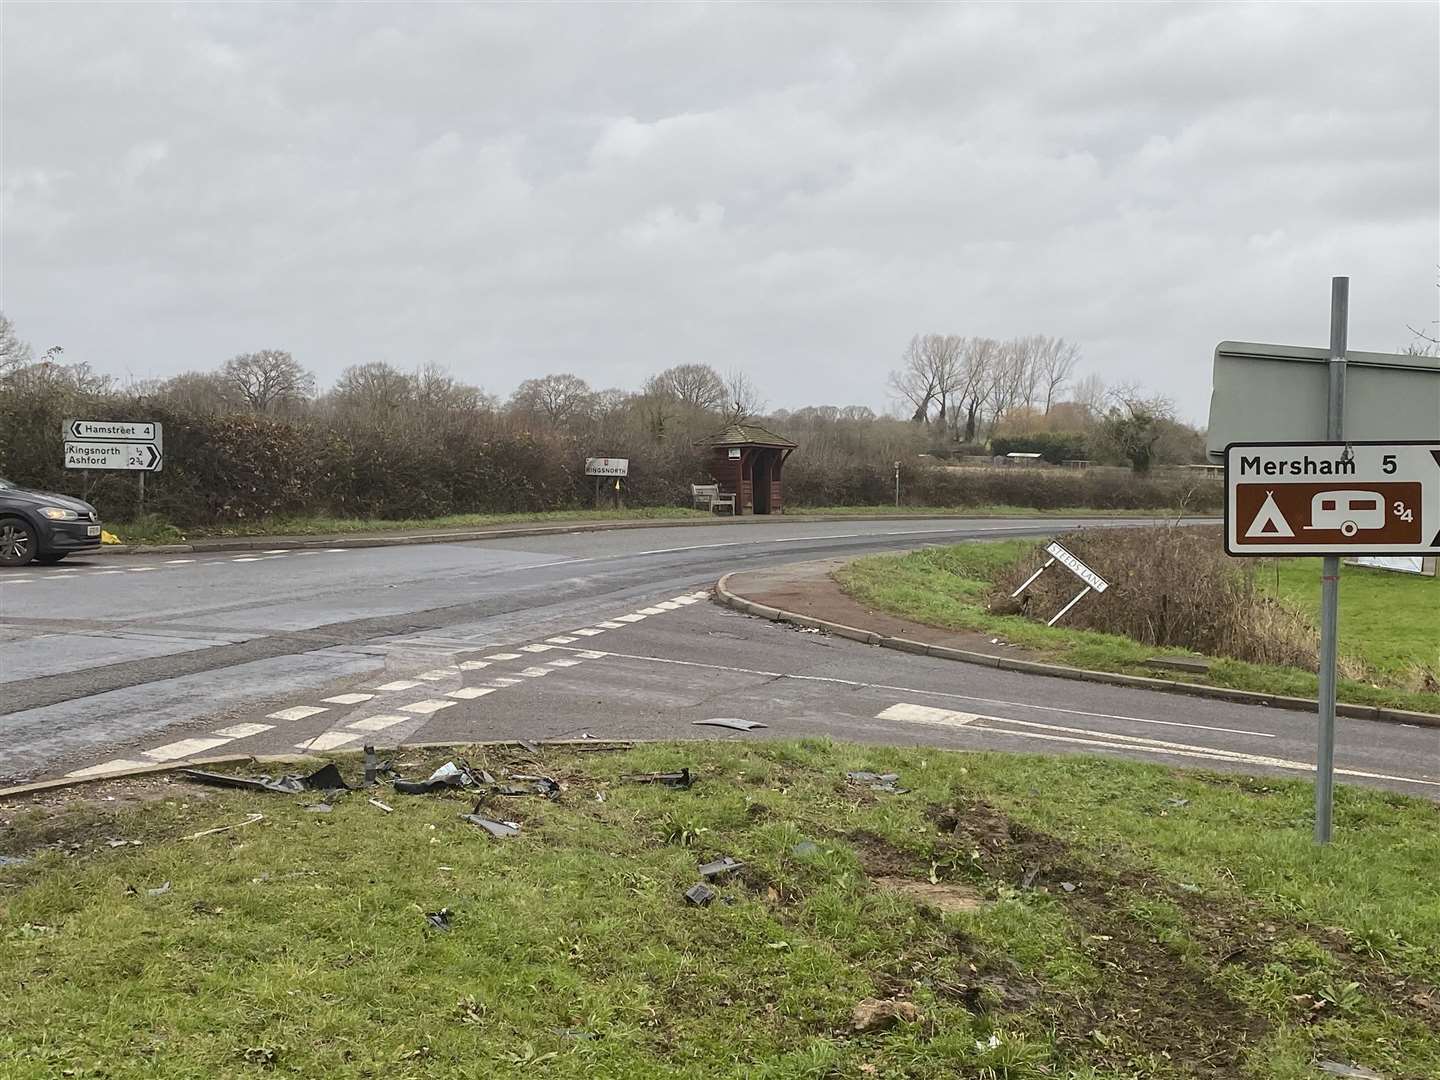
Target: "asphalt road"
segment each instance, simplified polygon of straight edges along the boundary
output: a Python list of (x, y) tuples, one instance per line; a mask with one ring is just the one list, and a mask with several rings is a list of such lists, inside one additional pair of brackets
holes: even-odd
[[(1107, 755), (1222, 770), (1304, 776), (1313, 761), (1313, 715), (1004, 672), (883, 650), (738, 615), (710, 603), (708, 589), (727, 570), (973, 538), (1047, 534), (1100, 521), (936, 520), (931, 521), (783, 522), (699, 529), (647, 529), (408, 547), (187, 556), (112, 556), (0, 574), (0, 783), (235, 752), (269, 753), (429, 741), (522, 738), (756, 738), (824, 735), (873, 742)], [(1440, 798), (1440, 730), (1341, 719), (1337, 757), (1341, 780)], [(696, 723), (735, 717), (769, 725), (746, 734)]]

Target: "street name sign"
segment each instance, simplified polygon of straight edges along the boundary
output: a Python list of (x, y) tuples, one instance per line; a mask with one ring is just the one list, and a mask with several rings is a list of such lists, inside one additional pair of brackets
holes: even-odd
[(81, 470), (107, 470), (157, 472), (163, 469), (163, 435), (162, 424), (147, 422), (65, 420), (62, 427), (65, 468)]
[(1423, 556), (1440, 554), (1440, 444), (1440, 440), (1403, 442), (1232, 443), (1225, 448), (1226, 489), (1225, 540), (1227, 554), (1238, 556), (1328, 555), (1333, 556)]
[(1108, 587), (1108, 583), (1084, 563), (1057, 542), (1051, 541), (1046, 548), (1046, 552), (1067, 567), (1074, 574), (1097, 592), (1104, 592)]
[(629, 460), (621, 458), (586, 458), (586, 475), (599, 476), (628, 477)]

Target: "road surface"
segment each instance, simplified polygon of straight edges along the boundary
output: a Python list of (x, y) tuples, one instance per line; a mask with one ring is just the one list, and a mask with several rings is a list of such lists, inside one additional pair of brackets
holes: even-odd
[[(940, 520), (747, 524), (731, 527), (641, 529), (408, 547), (169, 556), (112, 556), (0, 574), (0, 784), (225, 753), (276, 753), (422, 741), (555, 738), (832, 737), (875, 742), (1118, 756), (1182, 766), (1304, 776), (1313, 761), (1313, 715), (1005, 672), (874, 648), (735, 614), (710, 602), (709, 588), (727, 570), (981, 538), (1051, 534), (1073, 527), (1103, 528), (1135, 521)], [(1340, 780), (1440, 798), (1440, 730), (1341, 719), (1337, 755)], [(694, 722), (735, 717), (768, 725), (746, 734)]]

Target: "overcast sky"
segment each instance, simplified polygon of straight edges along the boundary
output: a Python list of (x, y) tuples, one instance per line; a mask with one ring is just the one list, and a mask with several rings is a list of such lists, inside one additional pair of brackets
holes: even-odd
[(1085, 370), (1174, 394), (1190, 418), (1204, 418), (1213, 346), (1223, 338), (1324, 345), (1331, 274), (1352, 276), (1352, 347), (1397, 350), (1411, 339), (1404, 325), (1436, 320), (1440, 250), (1440, 8), (1433, 4), (791, 6), (3, 4), (3, 307), (24, 338), (121, 377), (144, 378), (215, 366), (242, 350), (286, 348), (327, 382), (350, 363), (442, 361), (463, 378), (504, 395), (528, 375), (571, 370), (598, 387), (633, 387), (657, 369), (689, 360), (748, 370), (771, 405), (887, 403), (884, 378), (913, 332), (1060, 335), (1082, 344)]

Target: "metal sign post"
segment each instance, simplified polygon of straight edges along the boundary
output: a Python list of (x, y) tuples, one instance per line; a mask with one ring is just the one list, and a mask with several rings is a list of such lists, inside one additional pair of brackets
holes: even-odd
[[(1323, 558), (1321, 580), (1322, 584), (1318, 700), (1319, 722), (1317, 757), (1315, 839), (1318, 844), (1328, 844), (1332, 833), (1337, 651), (1338, 647), (1338, 599), (1340, 559), (1332, 555)], [(1343, 440), (1348, 326), (1348, 277), (1334, 277), (1332, 281), (1327, 438), (1334, 441)]]
[(900, 487), (901, 473), (901, 464), (897, 460), (894, 465), (895, 495), (895, 506), (899, 509), (901, 493)]
[(1107, 582), (1074, 555), (1057, 542), (1051, 541), (1046, 548), (1049, 559), (1011, 594), (1012, 599), (1017, 597), (1043, 574), (1047, 569), (1058, 561), (1064, 565), (1085, 584), (1084, 588), (1047, 622), (1047, 626), (1053, 626), (1081, 600), (1092, 591), (1103, 593), (1110, 586)]

